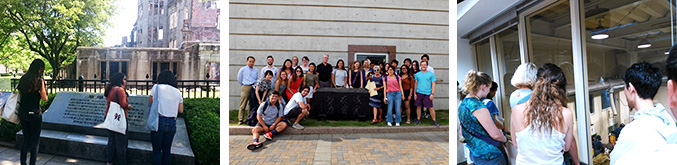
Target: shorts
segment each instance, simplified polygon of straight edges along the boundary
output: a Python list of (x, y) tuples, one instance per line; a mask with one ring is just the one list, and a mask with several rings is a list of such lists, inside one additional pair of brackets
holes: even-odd
[(403, 92), (404, 96), (404, 100), (402, 101), (410, 101), (410, 99), (408, 99), (409, 94), (411, 90), (404, 90)]
[[(262, 125), (259, 125), (261, 124), (257, 122), (256, 126), (254, 127), (258, 126), (262, 127)], [(273, 124), (270, 124), (266, 123), (266, 127), (267, 125), (268, 127), (272, 125)]]
[(313, 94), (314, 86), (309, 86), (310, 89), (309, 90), (308, 95), (304, 98), (312, 99), (313, 98)]
[(420, 94), (421, 93), (416, 93), (416, 97), (417, 97), (415, 101), (415, 106), (427, 108), (431, 108), (433, 107), (433, 103), (431, 99), (430, 101), (430, 95)]
[(285, 114), (285, 118), (290, 119), (295, 119), (302, 113), (302, 109), (298, 106), (290, 110), (290, 111), (286, 116)]

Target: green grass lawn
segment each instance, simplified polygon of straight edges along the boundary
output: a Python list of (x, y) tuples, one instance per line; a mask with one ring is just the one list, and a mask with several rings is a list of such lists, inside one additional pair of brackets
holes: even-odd
[[(319, 127), (383, 127), (387, 125), (384, 117), (382, 122), (372, 125), (370, 124), (371, 118), (367, 121), (362, 122), (355, 120), (342, 120), (338, 121), (334, 120), (323, 120), (321, 121), (316, 119), (310, 118), (302, 120), (300, 124), (304, 126)], [(449, 125), (449, 110), (436, 110), (436, 114), (437, 120), (440, 125)], [(411, 124), (406, 124), (406, 119), (402, 119), (401, 126), (432, 126), (433, 124), (432, 119), (422, 119), (422, 123), (419, 125), (413, 125), (414, 120), (411, 121)], [(238, 110), (230, 110), (229, 113), (229, 126), (237, 126), (237, 118)], [(245, 125), (239, 125), (242, 126), (247, 126)]]

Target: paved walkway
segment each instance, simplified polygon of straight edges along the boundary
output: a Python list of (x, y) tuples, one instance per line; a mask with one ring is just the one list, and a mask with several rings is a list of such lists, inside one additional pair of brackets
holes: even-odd
[(333, 134), (311, 135), (287, 135), (283, 134), (273, 137), (273, 141), (267, 141), (261, 136), (260, 141), (264, 142), (264, 147), (253, 151), (247, 150), (245, 146), (252, 142), (252, 135), (229, 135), (229, 150), (230, 164), (344, 164), (390, 164), (394, 163), (401, 164), (449, 164), (449, 132), (419, 132), (417, 133), (391, 133), (369, 134)]
[[(76, 164), (104, 164), (106, 163), (87, 160), (69, 158), (58, 156), (40, 153), (38, 156), (36, 164), (39, 165), (55, 165)], [(15, 149), (2, 146), (0, 146), (0, 165), (20, 165), (20, 150)]]

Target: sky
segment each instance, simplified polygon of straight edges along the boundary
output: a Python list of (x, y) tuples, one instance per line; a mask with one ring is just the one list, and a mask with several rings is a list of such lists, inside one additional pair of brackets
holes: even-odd
[(137, 18), (137, 6), (138, 0), (121, 0), (117, 1), (123, 3), (117, 3), (117, 14), (112, 18), (110, 27), (108, 27), (105, 34), (104, 43), (103, 43), (105, 47), (110, 47), (121, 44), (122, 36), (128, 36), (128, 43), (131, 39), (129, 36), (135, 22)]

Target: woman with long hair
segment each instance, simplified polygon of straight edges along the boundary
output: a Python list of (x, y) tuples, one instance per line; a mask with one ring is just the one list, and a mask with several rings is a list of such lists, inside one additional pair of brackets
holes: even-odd
[(309, 100), (313, 98), (313, 94), (319, 87), (319, 79), (317, 75), (315, 70), (316, 66), (314, 63), (311, 63), (308, 68), (307, 74), (306, 72), (304, 79), (305, 77), (304, 84), (301, 86), (307, 86), (310, 88), (307, 97), (306, 95), (306, 100), (309, 105), (312, 102)]
[(507, 164), (507, 161), (499, 148), (500, 143), (508, 141), (501, 131), (497, 128), (492, 119), (489, 111), (480, 99), (486, 97), (489, 92), (493, 82), (487, 73), (470, 70), (467, 74), (463, 83), (463, 92), (467, 94), (458, 108), (459, 121), (461, 125), (461, 132), (466, 141), (471, 154), (470, 157), (474, 163), (479, 165), (490, 164)]
[(286, 95), (286, 91), (288, 83), (288, 79), (287, 72), (280, 72), (279, 75), (280, 76), (276, 81), (274, 90), (278, 92), (278, 93), (282, 93), (284, 92), (285, 94), (280, 94), (281, 97), (284, 102), (288, 101), (287, 95)]
[(276, 79), (280, 79), (280, 77), (279, 73), (282, 72), (286, 72), (288, 77), (286, 78), (292, 77), (290, 76), (294, 73), (292, 73), (294, 69), (292, 66), (292, 63), (290, 59), (286, 59), (283, 63), (283, 65), (278, 74), (278, 78)]
[(343, 60), (339, 59), (336, 64), (335, 68), (332, 72), (332, 86), (335, 88), (345, 88), (348, 78), (348, 74), (345, 68)]
[(376, 86), (375, 90), (378, 94), (374, 96), (370, 97), (369, 104), (369, 105), (373, 107), (373, 115), (374, 117), (371, 123), (372, 124), (374, 124), (382, 121), (382, 117), (380, 116), (383, 116), (382, 111), (382, 107), (385, 102), (384, 85), (384, 80), (383, 76), (380, 71), (380, 67), (378, 66), (374, 66), (374, 71), (373, 69), (374, 74), (372, 74), (370, 81), (374, 82)]
[[(173, 72), (169, 70), (163, 70), (158, 76), (158, 82), (152, 87), (149, 100), (149, 104), (153, 104), (153, 98), (157, 97), (159, 118), (158, 123), (158, 131), (151, 131), (151, 138), (153, 153), (152, 152), (153, 164), (171, 164), (171, 148), (173, 139), (176, 132), (176, 119), (179, 113), (183, 113), (183, 97), (177, 86), (177, 81)], [(271, 74), (266, 73), (267, 80), (268, 79), (272, 78), (272, 71), (267, 71)]]
[(363, 88), (362, 78), (362, 73), (360, 72), (361, 68), (360, 61), (354, 61), (350, 68), (350, 73), (348, 79), (348, 85), (346, 86), (353, 88)]
[(564, 164), (564, 158), (562, 153), (568, 151), (575, 163), (578, 162), (577, 145), (573, 135), (573, 112), (567, 108), (566, 78), (564, 73), (561, 68), (551, 63), (547, 63), (537, 70), (538, 79), (535, 84), (533, 89), (532, 96), (525, 104), (518, 104), (513, 108), (511, 116), (511, 131), (516, 132), (512, 139), (518, 152), (516, 159), (517, 164)]
[(415, 59), (412, 63), (412, 74), (410, 75), (413, 75), (419, 72), (420, 72), (420, 66), (418, 61), (416, 60)]
[(290, 98), (297, 92), (303, 83), (304, 76), (301, 68), (297, 67), (298, 68), (294, 69), (294, 73), (292, 77), (288, 80), (287, 93), (287, 97)]
[(369, 79), (367, 79), (368, 75), (373, 71), (370, 64), (372, 62), (368, 59), (365, 59), (363, 63), (363, 68), (361, 69), (362, 79), (362, 86), (365, 87)]
[(384, 81), (385, 82), (384, 89), (386, 92), (386, 101), (388, 106), (386, 118), (387, 118), (387, 126), (392, 126), (393, 120), (392, 114), (394, 108), (396, 116), (394, 121), (396, 126), (400, 127), (401, 117), (401, 103), (404, 98), (404, 95), (402, 87), (402, 82), (399, 76), (395, 74), (395, 67), (391, 66), (387, 66), (387, 75)]
[(43, 75), (45, 67), (45, 63), (39, 59), (34, 59), (25, 75), (22, 76), (19, 82), (17, 89), (20, 94), (20, 104), (18, 114), (20, 122), (21, 128), (24, 134), (24, 138), (21, 149), (20, 158), (20, 164), (26, 164), (27, 153), (30, 152), (30, 164), (36, 164), (36, 160), (38, 155), (38, 148), (42, 123), (42, 111), (40, 105), (40, 100), (47, 101), (48, 98)]
[(410, 106), (410, 102), (412, 99), (414, 92), (412, 89), (413, 88), (414, 80), (413, 76), (410, 76), (411, 71), (410, 70), (406, 65), (402, 65), (400, 70), (401, 72), (401, 76), (400, 74), (402, 84), (402, 88), (404, 96), (403, 99), (404, 106), (407, 117), (406, 124), (410, 124), (410, 120), (411, 116), (410, 111), (411, 107)]
[[(132, 105), (128, 103), (128, 95), (125, 89), (126, 82), (126, 78), (125, 74), (121, 73), (115, 73), (110, 79), (110, 83), (106, 86), (104, 94), (106, 97), (107, 103), (107, 107), (104, 116), (106, 116), (110, 107), (110, 102), (115, 102), (120, 105), (124, 112), (125, 117), (129, 116), (128, 115), (128, 111), (132, 109)], [(128, 137), (124, 134), (119, 133), (109, 130), (109, 134), (107, 146), (107, 164), (113, 164), (115, 158), (117, 155), (118, 164), (127, 164), (126, 153), (128, 145)]]

